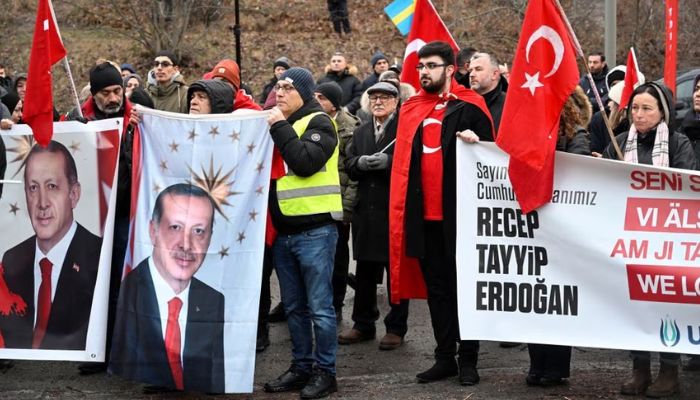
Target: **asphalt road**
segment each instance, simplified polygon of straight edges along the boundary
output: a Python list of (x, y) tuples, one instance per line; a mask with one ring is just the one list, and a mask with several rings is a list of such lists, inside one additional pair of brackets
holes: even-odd
[[(572, 375), (568, 385), (545, 389), (526, 386), (524, 379), (528, 364), (528, 354), (526, 345), (503, 350), (494, 342), (482, 342), (479, 364), (481, 383), (472, 387), (461, 387), (455, 378), (429, 384), (416, 384), (415, 374), (431, 366), (434, 345), (426, 301), (412, 301), (410, 310), (409, 329), (404, 346), (397, 350), (388, 352), (378, 350), (378, 341), (384, 333), (383, 325), (378, 325), (377, 340), (349, 346), (340, 346), (337, 361), (339, 391), (330, 398), (363, 400), (372, 399), (565, 399), (640, 399), (645, 397), (621, 396), (618, 391), (621, 383), (630, 374), (631, 362), (627, 352), (585, 348), (574, 348), (572, 360)], [(141, 385), (104, 374), (85, 377), (77, 373), (76, 363), (20, 361), (9, 371), (0, 375), (0, 399), (270, 399), (298, 399), (298, 393), (270, 394), (263, 392), (262, 385), (287, 369), (290, 358), (290, 344), (286, 324), (278, 323), (271, 326), (271, 346), (257, 357), (254, 394), (209, 396), (195, 393), (175, 393), (156, 395), (143, 395)], [(673, 399), (700, 399), (700, 372), (683, 372), (681, 394)], [(350, 315), (355, 291), (348, 289), (344, 318), (339, 329), (348, 329), (351, 325)], [(382, 288), (380, 298), (382, 316), (387, 310), (385, 292)], [(274, 282), (273, 296), (279, 293)]]

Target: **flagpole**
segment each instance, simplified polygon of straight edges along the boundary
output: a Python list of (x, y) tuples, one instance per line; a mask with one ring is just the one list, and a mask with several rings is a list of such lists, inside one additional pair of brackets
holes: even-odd
[(66, 73), (69, 79), (70, 86), (71, 90), (78, 114), (81, 119), (84, 118), (81, 107), (81, 105), (76, 88), (70, 67), (67, 56), (63, 58), (63, 65)]
[(557, 7), (562, 18), (566, 25), (570, 38), (573, 42), (579, 55), (584, 61), (584, 65), (586, 69), (586, 75), (590, 85), (595, 95), (596, 101), (601, 111), (601, 115), (605, 124), (613, 146), (619, 160), (624, 160), (621, 150), (617, 142), (603, 104), (598, 92), (597, 87), (594, 81), (589, 67), (586, 61), (587, 59), (583, 52), (579, 42), (567, 17), (559, 1), (560, 0), (552, 0)]

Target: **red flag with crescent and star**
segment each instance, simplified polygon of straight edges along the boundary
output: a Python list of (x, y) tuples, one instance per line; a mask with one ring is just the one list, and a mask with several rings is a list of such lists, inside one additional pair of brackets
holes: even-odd
[(529, 212), (552, 200), (554, 153), (558, 136), (560, 113), (565, 102), (576, 86), (579, 78), (574, 45), (570, 39), (564, 17), (552, 0), (531, 0), (528, 4), (510, 77), (509, 88), (505, 102), (496, 143), (502, 149), (510, 155), (509, 175), (520, 206), (524, 212)]
[(418, 63), (418, 58), (417, 54), (418, 50), (426, 44), (433, 41), (442, 41), (448, 43), (453, 49), (456, 54), (459, 50), (459, 47), (435, 9), (430, 0), (416, 0), (414, 13), (410, 31), (408, 37), (408, 43), (405, 52), (401, 77), (401, 81), (410, 84), (418, 91), (421, 89), (419, 75), (415, 68)]
[(53, 105), (51, 67), (67, 55), (59, 34), (50, 0), (39, 0), (38, 5), (33, 39), (29, 62), (26, 93), (23, 109), (23, 119), (32, 129), (35, 139), (43, 146), (47, 146), (53, 136)]

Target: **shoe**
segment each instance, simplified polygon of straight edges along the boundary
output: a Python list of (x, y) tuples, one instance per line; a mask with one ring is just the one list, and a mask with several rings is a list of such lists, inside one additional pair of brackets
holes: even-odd
[(5, 360), (0, 360), (0, 373), (5, 373), (9, 370), (14, 366), (14, 360), (13, 360), (3, 359)]
[(475, 385), (479, 383), (480, 379), (477, 369), (475, 365), (462, 365), (459, 369), (459, 381), (460, 385), (465, 386), (471, 386)]
[(437, 362), (429, 369), (416, 375), (417, 381), (419, 383), (427, 383), (441, 380), (447, 378), (455, 376), (458, 374), (458, 368), (456, 363), (454, 360), (450, 362), (449, 361)]
[(322, 371), (315, 371), (308, 382), (303, 388), (300, 394), (300, 399), (315, 399), (327, 397), (332, 393), (337, 392), (337, 382), (335, 377)]
[(264, 334), (262, 335), (256, 339), (256, 353), (260, 353), (266, 350), (269, 346), (270, 345), (269, 334)]
[(265, 384), (263, 389), (267, 392), (271, 392), (275, 393), (301, 389), (305, 387), (312, 376), (307, 372), (302, 371), (294, 367), (290, 367), (287, 371), (274, 380)]
[(270, 312), (268, 315), (268, 322), (282, 322), (287, 320), (286, 315), (284, 310), (284, 306), (282, 302), (279, 302)]
[(537, 375), (533, 373), (528, 373), (526, 376), (525, 380), (527, 385), (530, 386), (541, 386), (541, 376)]
[(661, 363), (658, 375), (655, 381), (648, 388), (645, 393), (647, 397), (654, 398), (659, 398), (672, 396), (679, 392), (678, 366), (664, 363)]
[(87, 363), (82, 363), (78, 365), (80, 375), (91, 375), (106, 372), (108, 364), (105, 362), (85, 362)]
[(650, 359), (643, 360), (635, 359), (633, 361), (633, 373), (632, 378), (623, 384), (621, 388), (621, 394), (626, 395), (637, 395), (645, 393), (651, 382)]
[(348, 273), (347, 280), (347, 285), (354, 290), (356, 290), (357, 283), (357, 279), (355, 274), (353, 273)]
[(520, 346), (521, 343), (513, 342), (500, 342), (499, 345), (499, 347), (504, 348), (511, 348)]
[(683, 370), (686, 371), (700, 371), (700, 355), (691, 355), (690, 358), (687, 363), (683, 366)]
[(404, 341), (403, 337), (393, 333), (388, 332), (384, 336), (380, 341), (379, 348), (381, 350), (386, 350), (388, 351), (397, 349), (403, 345)]
[(375, 339), (376, 334), (375, 332), (369, 333), (365, 333), (357, 329), (353, 328), (345, 332), (338, 335), (338, 343), (343, 345), (359, 343), (359, 342), (368, 341)]

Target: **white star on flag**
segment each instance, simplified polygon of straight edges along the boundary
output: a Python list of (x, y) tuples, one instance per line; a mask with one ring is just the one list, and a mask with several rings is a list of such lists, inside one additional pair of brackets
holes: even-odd
[(527, 73), (525, 73), (526, 78), (527, 82), (520, 87), (525, 88), (526, 88), (530, 90), (531, 94), (534, 96), (537, 88), (545, 86), (539, 81), (539, 71), (533, 75), (532, 76)]

